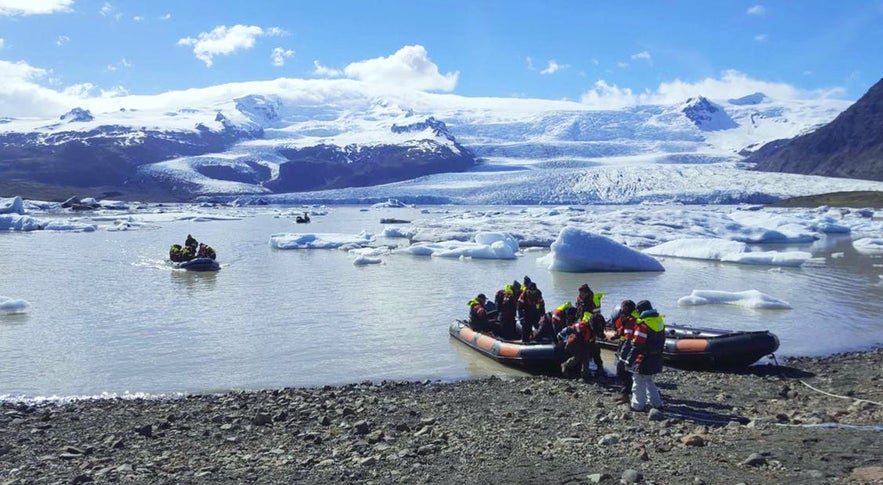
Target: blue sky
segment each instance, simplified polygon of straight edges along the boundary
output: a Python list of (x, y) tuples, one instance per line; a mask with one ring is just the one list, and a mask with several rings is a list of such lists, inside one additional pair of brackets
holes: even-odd
[(528, 97), (571, 100), (602, 104), (602, 100), (663, 93), (683, 87), (712, 91), (726, 85), (751, 92), (766, 86), (803, 95), (856, 99), (883, 76), (883, 0), (818, 0), (750, 2), (732, 1), (641, 1), (403, 0), (246, 1), (236, 0), (187, 1), (0, 0), (0, 86), (0, 107), (24, 88), (86, 96), (148, 94), (234, 82), (275, 79), (281, 77), (304, 78), (343, 77), (400, 84), (404, 87), (469, 96)]

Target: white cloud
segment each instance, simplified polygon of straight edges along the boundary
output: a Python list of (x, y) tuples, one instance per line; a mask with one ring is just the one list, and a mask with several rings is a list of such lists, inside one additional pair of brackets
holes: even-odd
[(324, 77), (335, 78), (340, 77), (344, 74), (342, 71), (325, 66), (322, 65), (316, 60), (313, 61), (314, 67), (313, 74)]
[(257, 38), (263, 36), (275, 36), (284, 35), (284, 30), (275, 27), (264, 29), (258, 26), (235, 25), (231, 27), (221, 25), (209, 32), (200, 33), (196, 39), (189, 37), (180, 39), (176, 45), (193, 46), (193, 52), (197, 58), (205, 63), (207, 67), (212, 67), (214, 55), (229, 55), (239, 50), (250, 49), (254, 47)]
[(106, 69), (111, 72), (116, 71), (122, 69), (127, 69), (132, 67), (132, 65), (126, 58), (122, 58), (120, 61), (114, 64), (108, 65)]
[(556, 60), (553, 59), (548, 61), (547, 69), (541, 70), (539, 74), (546, 75), (552, 74), (560, 70), (569, 68), (570, 65), (563, 64), (558, 64)]
[(99, 11), (102, 16), (107, 16), (111, 14), (114, 10), (114, 8), (110, 3), (106, 2), (105, 2)]
[(284, 66), (285, 62), (285, 59), (293, 57), (295, 53), (294, 50), (286, 49), (281, 47), (277, 47), (273, 49), (271, 56), (272, 61), (272, 65), (278, 67)]
[(74, 0), (0, 0), (0, 16), (14, 16), (18, 15), (25, 16), (29, 15), (48, 14), (59, 12), (70, 12)]
[(74, 101), (68, 95), (39, 85), (38, 81), (49, 78), (49, 71), (31, 66), (24, 62), (12, 62), (0, 60), (0, 104), (3, 108), (4, 116), (17, 117), (37, 116), (42, 117), (55, 117), (71, 109)]
[(420, 45), (403, 47), (389, 57), (381, 57), (353, 63), (345, 67), (344, 72), (346, 77), (364, 81), (399, 85), (419, 90), (436, 91), (453, 91), (457, 83), (459, 72), (449, 73), (442, 75), (439, 71), (437, 65), (431, 61), (425, 48)]
[(754, 36), (754, 40), (757, 42), (763, 42), (767, 40), (768, 36), (767, 34), (758, 34)]
[(168, 20), (172, 18), (172, 14), (170, 13), (166, 13), (166, 14), (158, 18), (161, 20)]
[(4, 45), (5, 42), (3, 38), (0, 38), (0, 48), (1, 50), (4, 46)]
[(597, 81), (593, 87), (581, 96), (581, 102), (602, 109), (616, 109), (624, 107), (648, 104), (657, 104), (668, 105), (680, 103), (690, 97), (703, 96), (712, 99), (728, 99), (741, 97), (756, 92), (761, 92), (773, 98), (782, 99), (801, 99), (831, 97), (844, 94), (840, 88), (810, 91), (800, 90), (789, 84), (764, 81), (751, 78), (745, 74), (734, 70), (728, 70), (721, 73), (720, 78), (707, 78), (694, 82), (687, 82), (679, 80), (661, 83), (655, 91), (636, 93), (629, 88), (621, 88), (614, 84), (609, 84), (603, 80)]
[(746, 14), (751, 15), (763, 15), (765, 12), (765, 8), (761, 5), (755, 5), (751, 7), (746, 11)]
[(526, 61), (526, 64), (529, 70), (533, 71), (535, 69), (532, 57), (527, 57), (525, 61)]
[(617, 67), (624, 69), (630, 66), (628, 62), (620, 61), (616, 63)]
[(135, 22), (140, 22), (144, 20), (144, 18), (143, 16), (135, 15), (137, 16), (133, 16), (132, 19)]
[(56, 41), (56, 45), (60, 47), (65, 45), (69, 43), (70, 39), (67, 35), (62, 35), (57, 37)]
[(651, 54), (647, 51), (643, 51), (632, 55), (631, 58), (633, 60), (641, 60), (652, 61)]

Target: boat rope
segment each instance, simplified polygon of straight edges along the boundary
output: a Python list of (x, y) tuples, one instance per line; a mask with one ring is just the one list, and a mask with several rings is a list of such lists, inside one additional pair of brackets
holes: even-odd
[(814, 387), (803, 380), (799, 380), (799, 382), (811, 389), (822, 394), (837, 398), (851, 400), (858, 402), (864, 402), (872, 404), (879, 406), (883, 406), (883, 403), (859, 398), (834, 394)]
[(825, 429), (833, 429), (837, 428), (842, 429), (846, 429), (860, 431), (872, 431), (883, 432), (883, 425), (853, 425), (838, 423), (800, 424), (776, 423), (777, 426), (810, 428)]

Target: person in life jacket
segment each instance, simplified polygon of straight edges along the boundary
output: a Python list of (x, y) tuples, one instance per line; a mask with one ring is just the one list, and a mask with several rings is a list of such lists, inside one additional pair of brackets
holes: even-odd
[(511, 285), (507, 285), (502, 289), (497, 291), (495, 298), (498, 312), (497, 317), (499, 324), (501, 337), (505, 339), (515, 339), (517, 335), (516, 323), (517, 303), (521, 293), (521, 287), (516, 279)]
[(170, 248), (169, 255), (169, 259), (173, 262), (180, 262), (186, 260), (183, 255), (182, 250), (182, 246), (178, 244), (172, 244)]
[(485, 306), (487, 299), (483, 293), (479, 293), (475, 298), (470, 300), (467, 304), (470, 307), (469, 320), (470, 327), (474, 330), (480, 332), (492, 332), (492, 326), (488, 318)]
[(624, 300), (611, 316), (611, 322), (615, 330), (614, 339), (618, 340), (618, 346), (616, 352), (617, 360), (616, 375), (621, 383), (619, 403), (626, 403), (630, 402), (631, 396), (631, 390), (633, 383), (632, 374), (626, 369), (626, 362), (631, 346), (637, 316), (636, 305), (632, 300)]
[[(590, 320), (592, 314), (601, 312), (601, 302), (604, 294), (599, 292), (593, 292), (588, 284), (584, 284), (579, 287), (575, 305), (580, 316), (585, 320)], [(606, 373), (604, 369), (600, 346), (594, 345), (592, 349), (592, 359), (596, 367), (596, 373), (597, 377), (606, 377)], [(604, 321), (602, 317), (600, 324), (596, 324), (595, 332), (597, 339), (601, 339), (605, 338), (604, 331)], [(595, 322), (600, 322), (596, 318)]]
[(566, 327), (573, 324), (577, 321), (577, 310), (570, 302), (566, 302), (554, 310), (543, 315), (538, 323), (538, 327), (531, 337), (532, 341), (553, 341), (558, 333)]
[(601, 320), (603, 326), (603, 318), (598, 312), (590, 315), (589, 320), (583, 319), (566, 327), (558, 334), (559, 341), (564, 343), (564, 351), (569, 357), (561, 366), (562, 373), (566, 376), (574, 375), (578, 370), (583, 380), (588, 381), (590, 377), (589, 362), (591, 360), (593, 347), (597, 345), (595, 339), (599, 336), (592, 330), (598, 326), (597, 320)]
[(188, 234), (186, 239), (185, 242), (184, 247), (189, 248), (190, 248), (192, 253), (195, 254), (197, 250), (198, 246), (198, 241), (189, 234)]
[(639, 411), (646, 411), (648, 404), (654, 408), (661, 409), (664, 405), (659, 391), (654, 381), (654, 376), (662, 371), (663, 363), (662, 357), (665, 341), (665, 333), (664, 316), (659, 314), (646, 299), (635, 305), (640, 312), (636, 322), (628, 358), (626, 364), (632, 370), (633, 380), (631, 403), (632, 410)]
[(517, 313), (521, 320), (522, 338), (522, 342), (528, 342), (536, 328), (542, 315), (545, 313), (545, 303), (541, 293), (534, 282), (530, 282), (527, 287), (519, 297), (517, 305)]
[(202, 258), (209, 258), (213, 260), (216, 259), (216, 253), (214, 249), (207, 245), (200, 242), (197, 253), (197, 257)]

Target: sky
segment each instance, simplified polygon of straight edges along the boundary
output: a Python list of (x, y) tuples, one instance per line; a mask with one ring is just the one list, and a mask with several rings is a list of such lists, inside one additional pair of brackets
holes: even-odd
[(0, 0), (0, 118), (4, 99), (27, 91), (50, 97), (80, 97), (146, 95), (238, 82), (293, 78), (309, 79), (346, 78), (397, 85), (410, 89), (470, 96), (564, 99), (602, 106), (681, 90), (686, 84), (714, 99), (716, 90), (732, 90), (735, 84), (748, 94), (767, 85), (803, 96), (856, 100), (881, 78), (879, 46), (883, 44), (883, 0), (728, 2), (688, 1), (666, 2), (610, 2), (498, 0), (460, 0), (407, 2), (396, 0), (259, 1), (217, 0), (210, 2), (182, 1)]

